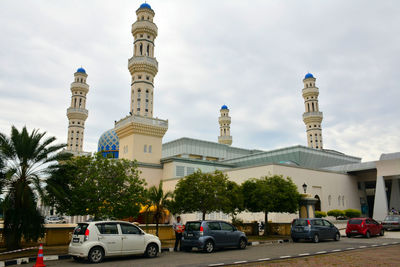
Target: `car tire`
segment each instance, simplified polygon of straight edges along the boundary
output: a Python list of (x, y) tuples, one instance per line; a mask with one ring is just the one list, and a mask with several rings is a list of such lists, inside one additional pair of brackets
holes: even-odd
[(384, 236), (384, 229), (381, 229), (380, 233), (379, 234), (380, 236)]
[(319, 235), (318, 234), (314, 234), (314, 235), (312, 239), (313, 244), (314, 243), (318, 243), (319, 241)]
[(293, 242), (295, 242), (295, 243), (299, 241), (299, 239), (297, 238), (292, 238)]
[(352, 236), (350, 234), (346, 234), (347, 238), (351, 238)]
[(98, 246), (97, 247), (93, 247), (89, 252), (88, 254), (88, 258), (89, 262), (94, 263), (100, 263), (104, 258), (104, 249)]
[(183, 251), (188, 252), (192, 251), (192, 247), (182, 247), (182, 249)]
[(151, 243), (147, 245), (145, 252), (145, 256), (149, 258), (153, 258), (157, 256), (158, 254), (158, 246), (156, 244), (152, 243)]
[(340, 234), (338, 231), (335, 235), (334, 239), (335, 241), (339, 241), (340, 239)]
[(366, 238), (370, 238), (371, 236), (370, 232), (368, 230), (365, 235)]
[(212, 240), (207, 240), (204, 246), (204, 252), (210, 253), (214, 251), (214, 244)]
[(238, 248), (241, 249), (245, 249), (247, 245), (247, 241), (246, 239), (242, 237), (241, 239), (240, 237)]

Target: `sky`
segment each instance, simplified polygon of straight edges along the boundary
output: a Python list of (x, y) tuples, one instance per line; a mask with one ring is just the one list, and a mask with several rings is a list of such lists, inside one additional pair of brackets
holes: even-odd
[[(234, 147), (268, 150), (297, 145), (307, 146), (305, 126), (302, 120), (304, 105), (302, 94), (304, 75), (310, 71), (316, 78), (316, 85), (319, 89), (319, 106), (324, 115), (322, 126), (324, 147), (362, 158), (363, 161), (378, 160), (381, 154), (400, 151), (400, 1), (334, 0), (257, 0), (249, 1), (227, 0), (153, 0), (148, 2), (155, 12), (154, 22), (158, 25), (158, 36), (155, 41), (155, 55), (160, 66), (154, 84), (154, 117), (169, 120), (169, 128), (162, 142), (167, 142), (183, 137), (187, 137), (217, 142), (219, 131), (218, 117), (221, 106), (225, 104), (229, 107), (232, 120), (231, 133)], [(33, 0), (22, 1), (1, 0), (0, 7), (0, 131), (9, 136), (12, 124), (19, 128), (38, 129), (56, 137), (58, 142), (66, 143), (68, 122), (66, 113), (71, 97), (70, 86), (75, 71), (82, 66), (87, 70), (89, 89), (86, 108), (90, 111), (85, 126), (84, 151), (97, 152), (97, 142), (103, 132), (114, 127), (114, 122), (129, 114), (130, 90), (130, 75), (127, 65), (133, 51), (132, 23), (136, 20), (135, 12), (143, 1), (71, 0), (67, 1)]]

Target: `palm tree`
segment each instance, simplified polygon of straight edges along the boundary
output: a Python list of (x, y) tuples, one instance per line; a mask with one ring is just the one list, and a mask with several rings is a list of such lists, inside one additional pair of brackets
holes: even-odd
[(10, 138), (0, 132), (0, 159), (2, 159), (4, 166), (3, 172), (5, 175), (1, 182), (4, 185), (2, 193), (6, 194), (3, 205), (4, 213), (4, 238), (7, 249), (16, 249), (21, 247), (21, 237), (28, 241), (31, 240), (35, 241), (44, 234), (43, 219), (37, 207), (37, 197), (43, 195), (42, 186), (47, 169), (50, 164), (55, 164), (57, 160), (66, 158), (58, 152), (66, 145), (51, 145), (57, 139), (54, 137), (44, 138), (46, 133), (40, 133), (34, 129), (30, 135), (25, 126), (20, 133), (13, 125)]
[(168, 204), (169, 200), (172, 196), (172, 192), (167, 191), (169, 192), (164, 193), (163, 188), (163, 184), (161, 180), (158, 186), (158, 188), (155, 186), (150, 187), (147, 192), (147, 210), (149, 211), (152, 206), (154, 209), (154, 219), (156, 222), (156, 235), (158, 236), (159, 229), (158, 224), (159, 226), (159, 222), (163, 215)]

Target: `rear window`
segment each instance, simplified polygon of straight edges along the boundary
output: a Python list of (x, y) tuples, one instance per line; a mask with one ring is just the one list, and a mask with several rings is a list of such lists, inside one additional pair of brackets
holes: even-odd
[(308, 224), (306, 220), (300, 219), (296, 219), (295, 221), (294, 219), (293, 226), (307, 226)]
[(362, 220), (356, 219), (351, 219), (353, 220), (349, 220), (349, 224), (353, 224), (358, 225), (362, 223)]
[(114, 234), (114, 235), (118, 234), (117, 224), (113, 223), (105, 223), (101, 224), (96, 224), (96, 225), (98, 229), (101, 234)]
[(88, 224), (78, 224), (74, 230), (73, 234), (76, 235), (84, 235), (86, 230), (88, 226)]
[(400, 221), (400, 216), (388, 216), (383, 220), (386, 221)]
[(201, 223), (199, 222), (187, 222), (185, 228), (185, 230), (190, 231), (200, 231), (200, 229)]

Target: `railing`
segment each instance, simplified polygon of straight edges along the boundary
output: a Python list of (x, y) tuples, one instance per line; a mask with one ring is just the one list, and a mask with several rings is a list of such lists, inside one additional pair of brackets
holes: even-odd
[(128, 60), (128, 64), (130, 65), (136, 63), (149, 63), (157, 67), (158, 69), (158, 63), (156, 59), (151, 57), (145, 56), (133, 56)]
[(133, 116), (129, 116), (115, 123), (115, 128), (118, 128), (128, 123), (134, 122), (135, 123), (139, 123), (148, 125), (159, 126), (163, 127), (168, 128), (168, 120), (163, 120), (156, 118), (151, 118), (135, 115), (131, 115)]
[(154, 23), (150, 21), (136, 21), (136, 22), (132, 24), (132, 32), (135, 36), (137, 30), (144, 28), (145, 28), (152, 30), (157, 36), (158, 28), (155, 23)]
[(67, 110), (67, 114), (70, 113), (82, 113), (88, 115), (88, 110), (79, 108), (68, 108)]
[(304, 113), (303, 114), (303, 120), (304, 118), (313, 117), (322, 117), (323, 115), (323, 113), (321, 112), (306, 112)]
[(88, 90), (89, 90), (89, 85), (84, 83), (76, 82), (72, 82), (71, 84), (71, 88), (78, 88), (76, 87), (80, 88), (84, 88)]

